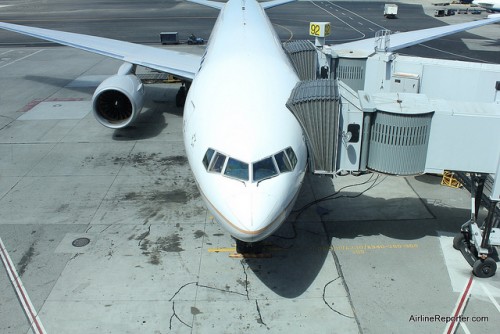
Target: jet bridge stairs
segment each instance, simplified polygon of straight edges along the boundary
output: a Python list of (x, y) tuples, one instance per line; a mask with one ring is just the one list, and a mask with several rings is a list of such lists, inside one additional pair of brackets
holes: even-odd
[[(500, 246), (499, 210), (500, 186), (500, 65), (452, 61), (402, 56), (374, 48), (373, 54), (335, 53), (327, 46), (316, 47), (309, 41), (294, 41), (283, 45), (301, 80), (292, 91), (287, 106), (301, 124), (307, 141), (309, 156), (309, 170), (314, 173), (335, 176), (341, 171), (360, 172), (369, 170), (392, 175), (413, 175), (427, 173), (442, 173), (446, 170), (470, 174), (472, 200), (470, 220), (462, 226), (461, 232), (455, 239), (454, 246), (462, 252), (471, 265), (476, 276), (489, 277), (495, 274), (497, 253), (495, 246)], [(481, 228), (476, 221), (480, 198), (486, 196), (489, 200), (486, 206), (490, 213)]]

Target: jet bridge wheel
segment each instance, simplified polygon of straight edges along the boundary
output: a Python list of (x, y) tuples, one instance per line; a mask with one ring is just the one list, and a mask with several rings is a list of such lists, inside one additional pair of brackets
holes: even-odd
[(478, 254), (475, 246), (471, 244), (470, 239), (470, 235), (468, 231), (469, 230), (465, 230), (455, 236), (453, 240), (453, 246), (456, 250), (460, 250), (462, 254), (471, 267), (473, 267), (475, 263), (478, 259)]
[(466, 243), (466, 238), (464, 234), (465, 233), (460, 233), (456, 235), (453, 240), (453, 248), (457, 250), (460, 250), (464, 243)]
[(485, 259), (479, 259), (474, 263), (473, 270), (474, 275), (481, 278), (486, 278), (494, 276), (497, 268), (497, 264), (496, 264), (495, 260), (490, 257), (489, 257)]

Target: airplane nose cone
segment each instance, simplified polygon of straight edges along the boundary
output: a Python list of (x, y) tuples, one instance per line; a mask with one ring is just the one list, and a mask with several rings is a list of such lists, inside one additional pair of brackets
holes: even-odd
[(249, 232), (254, 232), (265, 228), (272, 222), (276, 205), (275, 200), (268, 194), (264, 192), (248, 191), (249, 192), (240, 193), (230, 196), (226, 199), (234, 224), (237, 224), (239, 228)]

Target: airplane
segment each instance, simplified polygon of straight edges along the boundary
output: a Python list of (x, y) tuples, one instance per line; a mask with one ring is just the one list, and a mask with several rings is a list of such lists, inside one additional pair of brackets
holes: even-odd
[(472, 3), (487, 10), (487, 11), (494, 12), (500, 12), (500, 1), (495, 1), (489, 0), (491, 1), (480, 0), (476, 0), (472, 2)]
[[(100, 123), (114, 130), (132, 125), (143, 106), (145, 88), (135, 74), (136, 66), (142, 66), (175, 75), (191, 83), (185, 102), (183, 118), (183, 138), (188, 161), (203, 200), (216, 221), (235, 238), (238, 252), (245, 252), (277, 230), (290, 214), (303, 183), (308, 159), (306, 140), (301, 125), (285, 105), (293, 88), (300, 80), (283, 49), (281, 42), (265, 12), (269, 8), (285, 4), (296, 0), (274, 0), (260, 3), (255, 0), (230, 0), (225, 3), (206, 0), (188, 0), (220, 11), (204, 55), (200, 56), (93, 36), (23, 26), (0, 22), (0, 28), (69, 46), (124, 61), (117, 74), (103, 81), (96, 90), (92, 98), (93, 114)], [(500, 21), (500, 14), (478, 21), (391, 35), (391, 45), (388, 52), (461, 31)], [(374, 53), (374, 38), (331, 46), (333, 50), (363, 50)]]

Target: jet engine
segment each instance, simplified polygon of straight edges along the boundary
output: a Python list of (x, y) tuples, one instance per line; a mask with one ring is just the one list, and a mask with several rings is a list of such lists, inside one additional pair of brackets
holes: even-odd
[(93, 95), (93, 113), (97, 120), (103, 125), (109, 128), (118, 129), (131, 125), (139, 114), (143, 107), (145, 91), (141, 81), (135, 74), (123, 74), (119, 72), (119, 74), (109, 77), (100, 84)]

